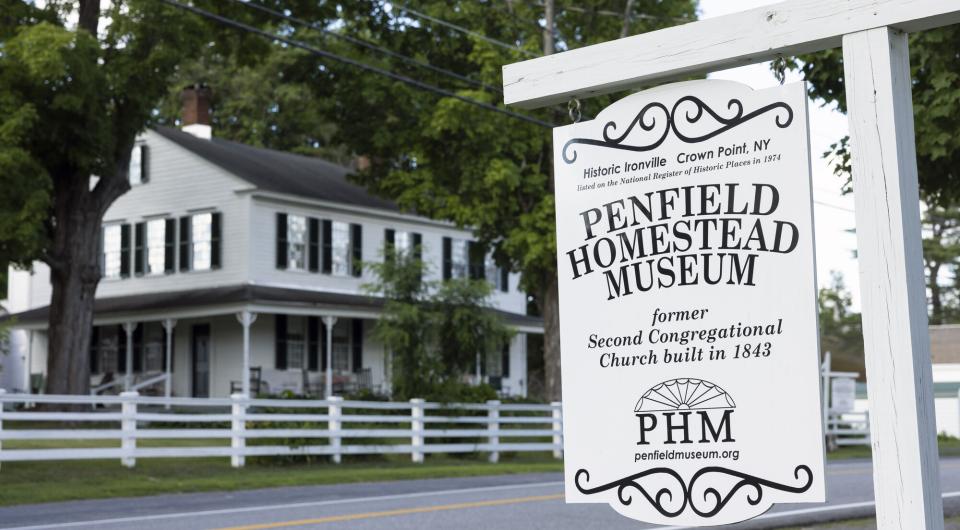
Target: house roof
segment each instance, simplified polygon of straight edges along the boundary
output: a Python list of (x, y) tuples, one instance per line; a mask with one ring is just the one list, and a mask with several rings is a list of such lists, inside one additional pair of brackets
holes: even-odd
[(931, 356), (933, 364), (951, 364), (960, 363), (960, 325), (933, 325), (929, 327), (930, 338)]
[[(126, 314), (137, 314), (168, 311), (174, 312), (179, 308), (192, 308), (244, 304), (299, 306), (319, 306), (331, 308), (370, 310), (378, 312), (383, 308), (384, 299), (370, 296), (254, 285), (236, 285), (184, 291), (171, 291), (94, 299), (94, 317), (114, 317)], [(0, 317), (0, 321), (13, 320), (18, 324), (27, 326), (45, 323), (49, 317), (49, 306), (44, 306), (12, 315)], [(544, 322), (540, 318), (499, 310), (493, 311), (503, 317), (505, 324), (517, 327), (531, 327), (542, 328)]]
[(350, 169), (318, 158), (251, 146), (218, 138), (205, 140), (171, 127), (155, 127), (156, 133), (262, 190), (358, 206), (394, 211), (399, 210), (395, 203), (373, 195), (364, 188), (347, 180)]

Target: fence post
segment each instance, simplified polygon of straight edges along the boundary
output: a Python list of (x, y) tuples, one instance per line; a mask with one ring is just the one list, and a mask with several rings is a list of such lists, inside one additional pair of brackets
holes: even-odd
[(121, 405), (121, 411), (122, 415), (121, 424), (122, 435), (121, 442), (121, 462), (124, 467), (133, 468), (137, 462), (134, 454), (137, 444), (136, 440), (137, 416), (137, 402), (136, 400), (139, 395), (138, 391), (126, 391), (119, 393), (120, 397), (125, 398)]
[(553, 454), (554, 458), (560, 459), (563, 455), (562, 448), (563, 441), (562, 436), (562, 419), (561, 402), (552, 402), (552, 417), (553, 443), (554, 447)]
[[(488, 422), (487, 426), (488, 432), (499, 431), (499, 409), (501, 402), (498, 400), (488, 400), (486, 404), (490, 407), (488, 410)], [(499, 452), (495, 449), (499, 444), (499, 435), (489, 435), (489, 443), (492, 447), (488, 459), (490, 463), (497, 463), (499, 459)]]
[(410, 399), (411, 407), (411, 425), (412, 435), (411, 439), (412, 451), (412, 463), (424, 463), (424, 457), (423, 449), (424, 443), (424, 400), (419, 398)]
[(241, 454), (245, 446), (245, 418), (247, 406), (245, 394), (232, 394), (231, 397), (233, 401), (231, 409), (231, 448), (235, 451), (231, 456), (231, 466), (237, 468), (245, 466), (245, 455)]
[(342, 456), (340, 451), (341, 445), (341, 441), (342, 421), (341, 423), (343, 397), (339, 396), (331, 396), (327, 398), (328, 404), (328, 412), (329, 418), (328, 429), (330, 432), (330, 444), (333, 450), (332, 457), (332, 463), (339, 464), (342, 460)]

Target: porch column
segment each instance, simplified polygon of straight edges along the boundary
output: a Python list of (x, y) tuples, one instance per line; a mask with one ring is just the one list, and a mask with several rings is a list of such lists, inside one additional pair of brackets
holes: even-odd
[(137, 327), (138, 323), (134, 322), (126, 322), (122, 325), (126, 335), (126, 367), (124, 379), (124, 390), (129, 392), (133, 382), (133, 333)]
[[(162, 324), (166, 333), (165, 338), (165, 371), (166, 375), (165, 384), (165, 397), (169, 399), (172, 393), (172, 335), (177, 322), (175, 319), (164, 319)], [(169, 410), (170, 404), (168, 403), (164, 406)]]
[(326, 329), (326, 365), (327, 369), (325, 375), (325, 397), (329, 398), (333, 395), (332, 390), (332, 384), (333, 380), (332, 375), (332, 334), (334, 325), (337, 323), (337, 317), (329, 316), (324, 316), (323, 319)]
[(243, 327), (243, 357), (241, 381), (242, 388), (241, 392), (243, 396), (250, 397), (250, 326), (257, 320), (257, 315), (248, 310), (244, 310), (236, 315), (237, 320)]
[(25, 366), (26, 374), (26, 394), (32, 394), (32, 361), (33, 357), (34, 331), (32, 329), (28, 331), (28, 340), (26, 356), (26, 368)]

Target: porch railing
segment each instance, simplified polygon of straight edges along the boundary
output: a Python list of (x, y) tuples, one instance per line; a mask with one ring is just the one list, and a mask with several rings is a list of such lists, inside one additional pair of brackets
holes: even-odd
[[(497, 462), (502, 452), (550, 452), (559, 459), (562, 449), (562, 422), (559, 404), (505, 404), (498, 401), (468, 404), (439, 404), (416, 399), (406, 402), (349, 401), (336, 397), (325, 400), (252, 399), (237, 394), (229, 398), (144, 397), (135, 392), (125, 392), (117, 396), (80, 396), (5, 394), (0, 389), (0, 462), (21, 461), (97, 459), (119, 459), (124, 466), (134, 467), (138, 458), (229, 457), (234, 468), (243, 466), (247, 456), (323, 455), (338, 464), (344, 455), (409, 454), (413, 462), (422, 463), (426, 454), (486, 452), (490, 462)], [(17, 410), (15, 405), (28, 403), (103, 406), (95, 412), (59, 411), (44, 409)], [(33, 448), (29, 441), (54, 440), (62, 442), (60, 448)], [(91, 440), (119, 442), (119, 447), (89, 447)], [(49, 422), (54, 428), (34, 428), (36, 422)], [(184, 446), (184, 440), (197, 440), (197, 445)], [(57, 424), (71, 422), (69, 430)], [(160, 440), (178, 441), (165, 446)]]

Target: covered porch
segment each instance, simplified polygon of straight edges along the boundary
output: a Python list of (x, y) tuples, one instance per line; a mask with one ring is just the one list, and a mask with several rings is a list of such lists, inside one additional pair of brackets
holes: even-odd
[[(91, 387), (100, 394), (136, 390), (143, 394), (203, 397), (286, 393), (325, 397), (364, 390), (387, 396), (390, 392), (390, 355), (373, 335), (374, 323), (379, 316), (383, 301), (375, 297), (248, 285), (172, 293), (168, 292), (96, 300), (90, 357)], [(490, 383), (507, 395), (526, 394), (526, 333), (542, 333), (542, 325), (537, 318), (501, 312), (506, 322), (519, 332), (514, 341), (489, 359), (478, 359), (475, 380)], [(29, 333), (27, 369), (36, 381), (45, 370), (47, 307), (18, 314), (16, 327)]]

